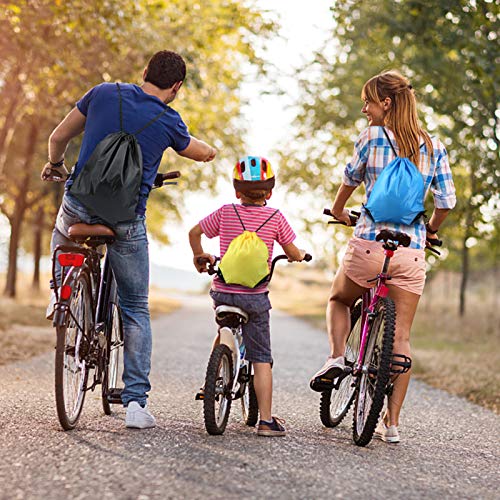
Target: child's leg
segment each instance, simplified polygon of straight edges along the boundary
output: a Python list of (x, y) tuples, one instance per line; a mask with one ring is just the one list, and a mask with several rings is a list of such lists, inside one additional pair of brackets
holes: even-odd
[(272, 371), (270, 363), (253, 363), (254, 373), (254, 386), (258, 402), (260, 415), (260, 419), (266, 421), (271, 421), (272, 417), (271, 411), (272, 405)]

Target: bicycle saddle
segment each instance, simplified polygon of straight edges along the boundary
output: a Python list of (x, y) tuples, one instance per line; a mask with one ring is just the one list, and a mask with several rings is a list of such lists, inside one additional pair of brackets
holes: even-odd
[(381, 241), (381, 240), (385, 242), (389, 241), (398, 242), (399, 246), (408, 247), (411, 241), (411, 237), (405, 233), (402, 232), (392, 231), (385, 229), (381, 231), (376, 235), (376, 241)]
[(221, 326), (235, 327), (242, 323), (246, 323), (248, 320), (248, 314), (240, 308), (232, 306), (226, 305), (221, 305), (216, 308), (215, 312), (216, 316), (216, 322)]
[(96, 243), (97, 244), (109, 243), (115, 241), (116, 235), (112, 229), (102, 224), (93, 224), (93, 225), (82, 223), (77, 223), (69, 227), (68, 234), (70, 239), (76, 242)]

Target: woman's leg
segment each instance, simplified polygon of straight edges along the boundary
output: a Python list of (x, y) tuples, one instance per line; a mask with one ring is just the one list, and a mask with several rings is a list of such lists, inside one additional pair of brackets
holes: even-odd
[(346, 340), (350, 331), (350, 308), (355, 300), (363, 294), (366, 289), (361, 287), (347, 277), (341, 267), (336, 274), (332, 285), (326, 313), (327, 328), (331, 350), (331, 356), (336, 357), (343, 356), (345, 352), (345, 348)]
[[(393, 353), (407, 356), (411, 358), (410, 343), (410, 331), (417, 308), (420, 297), (419, 295), (409, 292), (395, 286), (389, 286), (389, 295), (395, 303), (396, 315), (396, 326)], [(400, 413), (407, 390), (411, 374), (411, 370), (406, 373), (396, 376), (394, 383), (394, 389), (392, 394), (388, 401), (388, 406), (386, 414), (384, 418), (386, 424), (398, 426)]]

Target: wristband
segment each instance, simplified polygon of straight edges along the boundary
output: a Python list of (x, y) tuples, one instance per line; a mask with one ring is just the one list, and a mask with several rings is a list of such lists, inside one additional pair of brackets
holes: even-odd
[(57, 162), (52, 162), (49, 157), (49, 160), (48, 160), (51, 166), (55, 167), (59, 167), (63, 165), (64, 165), (64, 158), (61, 160)]
[(433, 230), (430, 225), (428, 221), (425, 225), (426, 231), (430, 234), (432, 235), (437, 234), (438, 230)]

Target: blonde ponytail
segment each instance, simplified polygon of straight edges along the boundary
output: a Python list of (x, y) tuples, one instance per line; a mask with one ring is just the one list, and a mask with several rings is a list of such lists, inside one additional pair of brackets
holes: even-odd
[(409, 83), (408, 79), (395, 70), (391, 70), (376, 75), (366, 82), (363, 88), (362, 95), (370, 102), (380, 102), (387, 98), (391, 98), (391, 105), (385, 117), (385, 125), (393, 131), (401, 157), (407, 157), (421, 169), (420, 160), (420, 152), (421, 138), (423, 137), (429, 156), (433, 156), (433, 147), (430, 137), (426, 131), (421, 128), (418, 117), (415, 94), (412, 87)]

